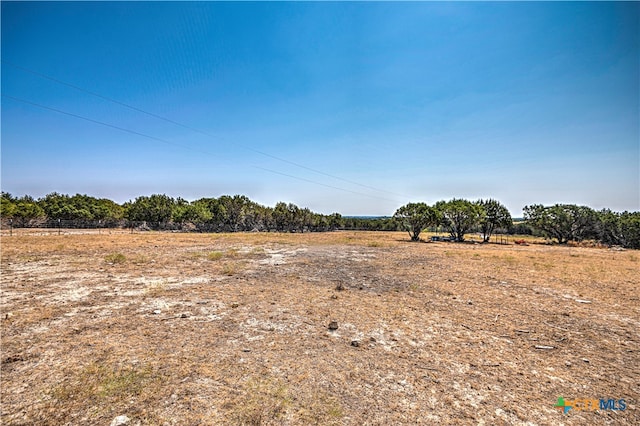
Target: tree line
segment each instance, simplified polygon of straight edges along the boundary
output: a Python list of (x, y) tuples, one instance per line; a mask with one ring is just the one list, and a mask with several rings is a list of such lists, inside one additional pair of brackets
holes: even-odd
[(263, 206), (242, 195), (224, 195), (217, 198), (202, 198), (191, 202), (161, 194), (142, 196), (121, 205), (111, 200), (78, 194), (72, 196), (53, 192), (39, 199), (30, 196), (16, 197), (3, 191), (0, 198), (0, 215), (4, 226), (26, 227), (63, 221), (67, 227), (145, 227), (149, 229), (173, 229), (212, 232), (260, 231), (295, 232), (317, 232), (341, 229), (383, 231), (407, 230), (412, 241), (419, 241), (421, 232), (427, 229), (445, 231), (450, 241), (463, 241), (469, 233), (480, 233), (485, 243), (496, 233), (543, 235), (562, 244), (572, 241), (595, 240), (607, 245), (617, 245), (630, 248), (640, 248), (640, 212), (616, 212), (606, 209), (597, 211), (585, 206), (562, 204), (546, 206), (536, 204), (524, 207), (524, 221), (514, 222), (507, 208), (498, 201), (493, 199), (472, 201), (459, 199), (438, 202), (431, 206), (421, 202), (407, 204), (399, 208), (392, 217), (365, 218), (357, 217), (343, 217), (338, 213), (327, 215), (316, 213), (291, 203), (278, 202), (274, 207)]
[(409, 234), (412, 241), (419, 241), (421, 232), (426, 229), (443, 229), (449, 233), (449, 239), (453, 241), (465, 241), (465, 235), (471, 232), (479, 232), (487, 243), (496, 231), (512, 233), (541, 235), (555, 240), (560, 244), (575, 241), (593, 240), (610, 246), (615, 245), (629, 248), (640, 249), (640, 212), (614, 212), (608, 209), (597, 211), (589, 207), (570, 204), (558, 204), (547, 206), (536, 204), (524, 207), (524, 222), (515, 224), (507, 208), (495, 199), (473, 201), (461, 199), (453, 199), (448, 201), (440, 201), (431, 206), (424, 203), (409, 203), (399, 208), (393, 216)]
[(120, 205), (108, 199), (100, 199), (86, 195), (77, 194), (73, 196), (55, 193), (49, 194), (37, 200), (29, 195), (17, 198), (3, 191), (0, 201), (0, 214), (5, 222), (9, 220), (14, 227), (34, 226), (45, 221), (63, 221), (67, 226), (76, 227), (86, 226), (87, 222), (100, 227), (133, 226), (146, 227), (150, 229), (175, 229), (216, 232), (259, 231), (299, 232), (312, 231), (327, 231), (339, 228), (343, 222), (340, 214), (323, 215), (290, 203), (279, 202), (273, 208), (261, 205), (242, 195), (224, 195), (218, 198), (202, 198), (192, 202), (179, 198), (175, 198), (162, 194), (138, 197), (134, 200)]

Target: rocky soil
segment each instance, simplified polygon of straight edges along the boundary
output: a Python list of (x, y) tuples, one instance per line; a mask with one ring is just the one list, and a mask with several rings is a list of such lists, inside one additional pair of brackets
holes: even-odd
[[(216, 234), (128, 233), (28, 235), (17, 232), (1, 239), (1, 423), (9, 425), (108, 425), (112, 423), (163, 425), (273, 424), (294, 425), (464, 424), (515, 425), (640, 424), (638, 401), (640, 394), (640, 252), (594, 248), (409, 242), (405, 233), (336, 232), (321, 234)], [(559, 398), (625, 399), (627, 410), (571, 410), (566, 414), (553, 406)]]

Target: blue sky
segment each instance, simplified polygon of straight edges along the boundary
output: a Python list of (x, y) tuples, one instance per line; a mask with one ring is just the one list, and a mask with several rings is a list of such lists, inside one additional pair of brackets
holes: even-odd
[[(346, 215), (390, 215), (404, 203), (416, 201), (434, 202), (455, 197), (499, 199), (518, 217), (524, 204), (574, 203), (617, 210), (640, 210), (640, 3), (513, 3), (420, 3), (77, 2), (2, 2), (2, 190), (15, 194), (84, 193), (123, 202), (141, 195), (164, 193), (189, 199), (240, 193), (268, 206), (284, 200), (325, 214), (336, 211)], [(9, 96), (153, 137), (145, 137), (20, 102)], [(87, 90), (190, 127), (179, 126), (88, 94)], [(78, 87), (81, 91), (39, 76), (33, 71)]]

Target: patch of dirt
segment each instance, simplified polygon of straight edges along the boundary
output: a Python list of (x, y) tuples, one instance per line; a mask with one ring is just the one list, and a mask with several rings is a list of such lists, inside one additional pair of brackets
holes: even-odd
[[(409, 243), (401, 233), (337, 232), (321, 234), (222, 234), (128, 233), (23, 235), (16, 231), (13, 236), (2, 235), (0, 306), (2, 340), (1, 373), (1, 423), (10, 425), (109, 424), (117, 415), (127, 415), (134, 424), (354, 424), (514, 424), (518, 425), (639, 424), (640, 307), (637, 298), (639, 259), (638, 252), (579, 247)], [(627, 410), (570, 411), (566, 415), (553, 406), (559, 397), (626, 400)]]

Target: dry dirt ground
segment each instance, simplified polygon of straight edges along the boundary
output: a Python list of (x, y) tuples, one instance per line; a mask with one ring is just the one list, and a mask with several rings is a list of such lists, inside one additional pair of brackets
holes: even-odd
[[(640, 252), (594, 248), (409, 242), (406, 233), (337, 232), (320, 234), (221, 234), (127, 233), (27, 235), (14, 232), (1, 238), (1, 423), (7, 425), (109, 425), (116, 416), (127, 415), (130, 425), (272, 425), (380, 425), (447, 424), (525, 425), (639, 424), (640, 370)], [(553, 406), (561, 395), (564, 399), (587, 398), (625, 399), (627, 410), (569, 411), (566, 415)]]

